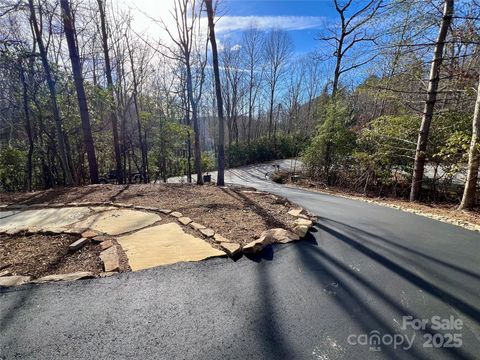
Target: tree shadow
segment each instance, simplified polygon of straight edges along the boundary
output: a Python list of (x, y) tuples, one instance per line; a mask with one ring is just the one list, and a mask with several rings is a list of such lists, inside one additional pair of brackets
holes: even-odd
[[(362, 236), (362, 241), (372, 242), (367, 239), (374, 239), (378, 241), (377, 243), (372, 243), (372, 245), (378, 246), (384, 243), (391, 247), (408, 253), (414, 256), (418, 256), (424, 259), (441, 265), (462, 273), (475, 279), (480, 280), (480, 274), (472, 272), (471, 270), (463, 268), (459, 266), (424, 253), (415, 249), (400, 244), (396, 242), (369, 232), (339, 221), (328, 218), (320, 217), (318, 219), (322, 224), (326, 222), (329, 223), (334, 223), (337, 227), (342, 227), (352, 234), (354, 234)], [(383, 246), (387, 250), (393, 251), (390, 248)]]
[[(366, 335), (375, 330), (383, 334), (394, 334), (400, 332), (386, 322), (382, 316), (383, 311), (375, 308), (372, 301), (364, 301), (368, 298), (376, 299), (385, 304), (396, 314), (400, 317), (409, 315), (416, 319), (423, 318), (403, 306), (398, 300), (387, 294), (376, 285), (356, 272), (347, 265), (329, 254), (321, 248), (311, 243), (305, 243), (295, 247), (298, 257), (308, 269), (315, 269), (310, 273), (323, 289), (329, 289), (332, 284), (336, 284), (335, 293), (331, 295), (334, 300), (363, 330)], [(441, 350), (446, 351), (456, 358), (461, 359), (475, 359), (461, 348), (442, 348)], [(390, 346), (381, 345), (381, 349), (388, 353), (388, 358), (404, 358), (405, 354), (402, 349), (395, 349)], [(426, 359), (432, 357), (423, 354), (422, 348), (413, 347), (407, 351), (415, 359)], [(421, 332), (422, 335), (428, 333), (433, 335), (440, 332), (432, 329), (431, 325), (427, 324), (426, 329)], [(359, 288), (367, 291), (367, 296), (360, 294)]]
[[(337, 239), (354, 248), (385, 267), (399, 275), (414, 285), (452, 306), (480, 324), (480, 311), (476, 306), (468, 303), (456, 295), (451, 294), (443, 289), (440, 284), (436, 284), (416, 274), (411, 270), (406, 268), (384, 255), (362, 243), (369, 240), (358, 237), (362, 230), (356, 228), (354, 237), (343, 234), (331, 227), (318, 223), (317, 227)], [(436, 279), (438, 283), (443, 280)], [(360, 238), (362, 242), (358, 240)]]
[(273, 285), (274, 283), (271, 278), (271, 263), (262, 262), (256, 266), (257, 273), (256, 280), (256, 286), (260, 301), (257, 302), (255, 317), (256, 321), (255, 330), (257, 334), (256, 338), (260, 340), (263, 344), (262, 353), (272, 359), (291, 359), (295, 358), (294, 351), (289, 339), (285, 334), (289, 324), (282, 324), (277, 315), (280, 310), (277, 309), (276, 302), (274, 298), (276, 291)]
[[(222, 191), (236, 199), (241, 201), (245, 207), (250, 209), (263, 218), (268, 228), (285, 228), (289, 229), (289, 226), (278, 220), (273, 216), (264, 208), (240, 192), (237, 192), (230, 189), (221, 188)], [(235, 196), (231, 194), (232, 191), (235, 195)]]

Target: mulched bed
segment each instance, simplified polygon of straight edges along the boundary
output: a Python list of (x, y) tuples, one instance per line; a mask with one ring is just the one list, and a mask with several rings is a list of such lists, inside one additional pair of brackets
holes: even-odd
[(150, 184), (128, 185), (114, 185), (108, 184), (69, 188), (61, 188), (32, 193), (0, 193), (0, 204), (15, 203), (31, 204), (48, 203), (88, 202), (111, 201), (142, 206), (150, 206), (175, 210), (181, 212), (195, 221), (211, 228), (216, 232), (234, 241), (244, 245), (258, 238), (262, 231), (277, 227), (292, 229), (295, 218), (285, 213), (293, 206), (270, 195), (260, 195), (242, 191), (246, 189), (232, 187), (222, 188), (211, 185), (200, 186), (192, 184)]
[[(89, 242), (81, 248), (75, 251), (70, 251), (67, 246), (79, 238), (78, 236), (63, 234), (54, 235), (38, 234), (20, 234), (12, 235), (0, 234), (0, 267), (10, 272), (14, 275), (32, 276), (34, 278), (42, 277), (47, 275), (62, 274), (84, 271), (89, 271), (95, 274), (103, 273), (103, 266), (99, 256), (101, 250), (99, 243)], [(126, 256), (123, 251), (119, 251), (121, 271), (126, 271), (129, 269)]]

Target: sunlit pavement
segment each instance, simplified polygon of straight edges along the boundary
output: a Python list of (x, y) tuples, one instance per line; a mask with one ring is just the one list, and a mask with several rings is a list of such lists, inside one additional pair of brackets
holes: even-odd
[(480, 237), (477, 233), (427, 218), (372, 204), (283, 186), (270, 182), (264, 175), (274, 168), (269, 164), (229, 170), (225, 181), (251, 186), (285, 196), (319, 216), (315, 232), (305, 241), (268, 248), (257, 258), (242, 258), (235, 262), (229, 259), (218, 258), (198, 263), (185, 263), (111, 277), (64, 284), (31, 285), (0, 291), (0, 358), (85, 359), (97, 358), (186, 359), (362, 359), (389, 358), (436, 359), (476, 359), (480, 353)]

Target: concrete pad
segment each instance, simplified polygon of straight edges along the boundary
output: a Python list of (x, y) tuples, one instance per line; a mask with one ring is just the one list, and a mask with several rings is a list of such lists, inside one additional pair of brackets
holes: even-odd
[(133, 271), (145, 269), (157, 266), (171, 264), (179, 262), (198, 261), (212, 257), (225, 255), (225, 253), (212, 247), (206, 242), (186, 233), (182, 230), (181, 226), (175, 223), (169, 223), (148, 228), (137, 232), (130, 235), (117, 238), (118, 243), (122, 246), (128, 258), (129, 264)]
[(35, 209), (0, 211), (0, 232), (5, 232), (13, 230), (29, 230), (60, 231), (68, 228), (68, 226), (76, 222), (91, 213), (91, 210), (87, 208), (68, 207), (64, 208)]
[(84, 228), (89, 228), (98, 232), (113, 235), (117, 235), (122, 234), (140, 229), (153, 224), (156, 222), (161, 220), (160, 216), (156, 214), (139, 211), (124, 209), (118, 209), (95, 214), (89, 217), (85, 220), (76, 224), (75, 227)]

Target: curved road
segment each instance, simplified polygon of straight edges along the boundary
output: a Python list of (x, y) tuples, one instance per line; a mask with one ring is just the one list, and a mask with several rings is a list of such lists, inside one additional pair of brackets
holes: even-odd
[[(404, 212), (367, 203), (276, 185), (265, 179), (265, 173), (272, 170), (271, 164), (230, 170), (226, 177), (228, 182), (246, 184), (284, 196), (319, 216), (315, 232), (305, 241), (267, 248), (260, 256), (253, 258), (244, 257), (235, 262), (224, 257), (197, 263), (186, 263), (100, 279), (60, 284), (31, 285), (0, 291), (0, 359), (26, 358), (33, 359), (128, 359), (371, 359), (382, 358), (443, 359), (478, 359), (480, 352), (480, 234)], [(411, 321), (402, 326), (407, 319), (423, 319), (424, 326), (414, 331)], [(443, 330), (438, 327), (440, 319), (445, 321)]]

